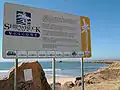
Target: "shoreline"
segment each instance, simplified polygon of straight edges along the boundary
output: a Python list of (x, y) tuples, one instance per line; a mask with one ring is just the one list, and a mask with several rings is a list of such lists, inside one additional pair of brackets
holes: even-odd
[(86, 61), (84, 62), (93, 63), (100, 63), (111, 64), (115, 63), (120, 62), (120, 60), (93, 60), (91, 61)]
[[(86, 73), (84, 73), (85, 86), (85, 90), (90, 90), (88, 89), (95, 90), (116, 90), (120, 87), (119, 83), (120, 85), (120, 61), (112, 64), (107, 65), (106, 67), (100, 68), (94, 71)], [(76, 76), (74, 77), (56, 77), (56, 84), (58, 89), (55, 90), (82, 90), (80, 89), (81, 87), (81, 78), (80, 76)], [(37, 78), (35, 77), (38, 76), (38, 78), (37, 80), (39, 80), (39, 77), (40, 79), (44, 84), (44, 82), (45, 81), (48, 86), (52, 87), (53, 79), (52, 77), (46, 77), (47, 74), (42, 75), (44, 71), (38, 62), (30, 62), (32, 63), (24, 63), (20, 65), (25, 65), (22, 67), (26, 67), (27, 64), (29, 65), (27, 66), (31, 68), (31, 65), (33, 69), (36, 68), (35, 70), (34, 70), (36, 74), (33, 75), (37, 75), (33, 78)], [(1, 77), (1, 85), (3, 84), (3, 80), (5, 81), (7, 79), (3, 78), (3, 79)], [(12, 77), (14, 77), (13, 74), (10, 74), (8, 75), (11, 77), (10, 75), (12, 75)], [(13, 69), (10, 71), (13, 73)], [(42, 78), (44, 77), (44, 79), (45, 80), (41, 79)], [(66, 88), (64, 89), (59, 89), (61, 88)], [(38, 67), (34, 67), (36, 66), (38, 65)], [(39, 67), (40, 71), (38, 69)], [(21, 70), (24, 71), (24, 70), (25, 69)], [(40, 74), (41, 76), (41, 77), (39, 76)], [(6, 85), (5, 82), (4, 85)], [(44, 86), (43, 83), (42, 86)], [(32, 64), (34, 63), (34, 65)], [(74, 73), (76, 73), (75, 71)], [(8, 78), (7, 80), (9, 80)], [(26, 81), (25, 83), (27, 83)], [(1, 87), (2, 89), (2, 86)]]
[[(116, 62), (120, 62), (120, 60), (85, 60), (84, 58), (84, 63), (100, 63), (111, 64)], [(59, 61), (55, 61), (59, 63), (66, 62), (72, 62), (70, 63), (75, 62), (82, 62), (78, 60), (73, 61), (75, 60), (57, 60)]]
[[(80, 77), (80, 75), (78, 76), (72, 76), (68, 77), (70, 76), (66, 77), (67, 76), (63, 77), (64, 76), (58, 77), (56, 78), (57, 82), (58, 80), (63, 81), (60, 79), (66, 79), (62, 82), (68, 81), (70, 79), (72, 82), (73, 80), (72, 79), (76, 80), (75, 79), (76, 77)], [(8, 72), (10, 71), (10, 69), (8, 70), (0, 70), (4, 72), (0, 72), (0, 77), (4, 77), (8, 76)], [(52, 74), (48, 75), (50, 74), (45, 74), (48, 81), (51, 82), (52, 82)], [(99, 62), (99, 61), (98, 59), (98, 62), (95, 61), (96, 62), (92, 61), (85, 61), (85, 63), (101, 63), (105, 63), (106, 64), (103, 60), (100, 60), (102, 62)], [(95, 71), (87, 72), (85, 73), (84, 71), (84, 74), (96, 72), (97, 70)], [(63, 61), (59, 63), (62, 63), (63, 62), (63, 63), (67, 61)], [(97, 69), (101, 69), (101, 67), (99, 68)], [(110, 61), (109, 66), (111, 63)], [(44, 70), (43, 68), (44, 72), (46, 71)], [(72, 61), (75, 62), (77, 61)], [(56, 61), (58, 62), (60, 61)], [(115, 62), (116, 62), (116, 61), (115, 60)], [(119, 62), (120, 62), (120, 61), (119, 60)], [(68, 63), (69, 63), (69, 62), (68, 61)], [(112, 63), (113, 63), (113, 62), (112, 61)], [(108, 66), (109, 65), (107, 65), (107, 66)], [(106, 67), (106, 66), (105, 65), (105, 67)], [(102, 68), (103, 68), (104, 67), (102, 67)], [(51, 68), (51, 70), (52, 70), (52, 69)]]
[[(61, 85), (63, 85), (67, 82), (70, 81), (75, 82), (75, 78), (73, 77), (66, 77), (68, 78), (64, 77), (66, 78), (56, 78), (56, 83), (61, 83)], [(51, 78), (47, 78), (48, 83), (51, 84), (53, 83), (53, 79)]]
[[(101, 68), (96, 71), (85, 74), (84, 73), (85, 77), (84, 76), (85, 84), (85, 90), (120, 90), (120, 62), (116, 62), (116, 63), (111, 64), (103, 68)], [(61, 88), (65, 87), (67, 89), (62, 89), (65, 90), (81, 90), (81, 79), (76, 80), (76, 76), (75, 78), (73, 77), (74, 78), (70, 77), (72, 78), (56, 78), (56, 85), (58, 85), (60, 86), (56, 88), (59, 88), (55, 90), (61, 90)], [(47, 80), (50, 85), (52, 84), (51, 81), (52, 83), (52, 79), (48, 78)]]

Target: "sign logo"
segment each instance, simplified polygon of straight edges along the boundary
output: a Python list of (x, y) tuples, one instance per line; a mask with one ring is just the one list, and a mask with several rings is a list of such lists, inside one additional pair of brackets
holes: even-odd
[(72, 55), (75, 56), (78, 54), (74, 51), (73, 53), (72, 51)]
[(16, 56), (16, 52), (14, 51), (7, 51), (6, 55), (9, 56)]
[(6, 23), (4, 24), (4, 28), (6, 31), (5, 30), (5, 35), (14, 36), (30, 37), (34, 37), (39, 38), (40, 36), (40, 32), (41, 34), (40, 30), (40, 26), (32, 26), (32, 14), (28, 12), (18, 11), (16, 11), (16, 21), (15, 19), (16, 23), (15, 21), (16, 24), (12, 24)]
[(31, 13), (27, 12), (20, 11), (16, 11), (16, 24), (22, 25), (31, 26)]

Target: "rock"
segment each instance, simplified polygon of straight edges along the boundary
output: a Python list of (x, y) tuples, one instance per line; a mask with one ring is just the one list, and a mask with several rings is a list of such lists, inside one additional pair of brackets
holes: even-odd
[(74, 87), (74, 83), (71, 81), (69, 81), (65, 83), (64, 86), (71, 88)]
[(89, 76), (85, 78), (85, 82), (86, 84), (90, 84), (99, 83), (101, 81), (97, 79), (99, 78), (93, 76)]
[[(61, 86), (61, 83), (57, 82), (55, 84), (56, 88), (57, 87)], [(53, 83), (49, 85), (52, 87), (53, 85)]]
[[(61, 86), (61, 83), (57, 82), (55, 84), (55, 90), (63, 90)], [(49, 86), (51, 86), (52, 89), (53, 87), (53, 83)]]
[(75, 82), (75, 86), (81, 86), (82, 82), (81, 80), (76, 80)]
[[(36, 61), (34, 62), (24, 62), (18, 66), (17, 84), (18, 86), (17, 90), (29, 90), (27, 89), (32, 90), (51, 90), (51, 88), (46, 79), (45, 74), (40, 64)], [(14, 90), (14, 72), (15, 68), (12, 68), (9, 72), (8, 78), (5, 80), (3, 84), (5, 85), (1, 85), (1, 84), (0, 82), (0, 86), (3, 86), (6, 88), (9, 87), (9, 89), (2, 89), (4, 88), (0, 87), (0, 90)], [(32, 75), (33, 79), (31, 80), (25, 81), (24, 72), (25, 69), (32, 69)]]
[(59, 61), (59, 63), (62, 63), (62, 61)]
[(82, 77), (76, 77), (75, 84), (75, 86), (81, 86), (82, 82), (81, 81)]
[(114, 80), (118, 78), (120, 78), (120, 63), (116, 62), (118, 63), (114, 63), (112, 64), (107, 67), (98, 69), (96, 72), (88, 73), (90, 74), (85, 75), (85, 83), (88, 84), (93, 84), (103, 82), (106, 80), (108, 81), (109, 80)]
[(80, 77), (76, 77), (76, 81), (79, 80), (83, 79)]
[[(55, 84), (55, 90), (62, 90), (61, 87), (61, 83), (57, 82)], [(51, 86), (52, 89), (53, 87), (53, 83), (49, 86)]]
[(4, 78), (3, 80), (0, 80), (0, 90), (9, 90), (9, 86), (8, 79)]

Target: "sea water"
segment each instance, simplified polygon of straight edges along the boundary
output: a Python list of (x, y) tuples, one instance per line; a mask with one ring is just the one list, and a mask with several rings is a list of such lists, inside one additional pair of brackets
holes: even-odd
[[(81, 75), (81, 63), (79, 62), (56, 62), (56, 77), (62, 77), (60, 78), (69, 77), (76, 77)], [(102, 68), (108, 66), (108, 64), (102, 63), (97, 63), (85, 62), (84, 65), (84, 73), (87, 73), (96, 71), (100, 68)], [(9, 69), (13, 67), (14, 66), (14, 62), (0, 62), (0, 77), (7, 76), (8, 74)], [(39, 63), (40, 63), (42, 67), (45, 72), (46, 77), (48, 78), (52, 78), (52, 62), (48, 61), (47, 62), (39, 61)]]

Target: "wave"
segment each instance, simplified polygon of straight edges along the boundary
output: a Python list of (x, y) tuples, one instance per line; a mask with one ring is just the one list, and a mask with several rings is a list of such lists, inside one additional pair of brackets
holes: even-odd
[[(51, 72), (49, 71), (53, 71), (53, 69), (42, 69), (47, 72), (47, 71)], [(62, 71), (62, 69), (55, 69), (55, 71)]]
[[(4, 73), (5, 72), (6, 73), (10, 71), (8, 70), (0, 70), (0, 73)], [(53, 71), (53, 69), (42, 69), (45, 71)], [(62, 69), (54, 69), (57, 71), (62, 71)]]
[[(5, 73), (9, 72), (9, 70), (0, 70), (0, 73)], [(42, 69), (47, 72), (47, 71), (51, 71), (52, 73), (53, 69)], [(54, 69), (57, 71), (62, 71), (62, 69)]]
[[(50, 78), (52, 78), (53, 77), (52, 70), (53, 69), (44, 69), (45, 72), (47, 77)], [(9, 70), (0, 70), (0, 77), (4, 77), (8, 75)], [(60, 74), (62, 73), (58, 74), (56, 72), (56, 75), (54, 76), (58, 77), (62, 77), (60, 78), (65, 77), (73, 77), (70, 75)], [(62, 71), (62, 69), (56, 69), (56, 71)]]
[[(54, 75), (58, 78), (59, 76), (60, 78), (67, 77), (71, 77), (73, 76), (62, 74), (58, 74)], [(47, 74), (46, 72), (46, 76), (49, 78), (52, 78), (53, 76), (52, 72), (51, 74)]]
[(0, 78), (4, 78), (8, 76), (8, 74), (9, 70), (0, 70)]
[(10, 71), (8, 70), (0, 70), (0, 73), (8, 73)]

